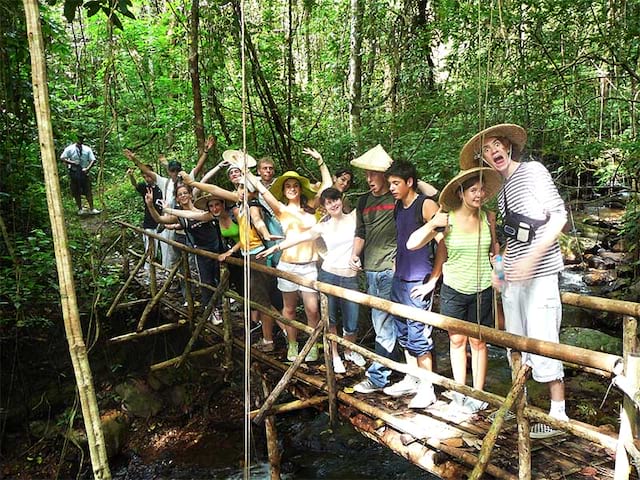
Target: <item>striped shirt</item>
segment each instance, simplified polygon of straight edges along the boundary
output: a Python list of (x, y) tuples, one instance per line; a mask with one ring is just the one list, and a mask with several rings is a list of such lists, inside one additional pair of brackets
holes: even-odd
[[(560, 196), (547, 169), (539, 162), (533, 161), (520, 164), (512, 175), (507, 179), (498, 195), (498, 205), (503, 218), (506, 214), (505, 197), (509, 211), (521, 214), (537, 220), (544, 220), (550, 215), (561, 215), (566, 219), (567, 215), (563, 201)], [(536, 246), (548, 227), (547, 223), (538, 228), (533, 242), (529, 244), (512, 239), (507, 239), (507, 252), (504, 258), (504, 269), (507, 276), (516, 274), (513, 266), (515, 262), (528, 255)], [(563, 262), (558, 242), (556, 240), (540, 258), (533, 271), (532, 278), (536, 278), (558, 273), (563, 269)]]
[(468, 233), (456, 228), (455, 212), (449, 212), (449, 231), (444, 239), (447, 250), (447, 260), (443, 265), (443, 282), (458, 292), (468, 295), (483, 291), (491, 286), (491, 275), (492, 269), (489, 257), (489, 253), (491, 246), (491, 233), (488, 222), (486, 212), (480, 210), (480, 231)]

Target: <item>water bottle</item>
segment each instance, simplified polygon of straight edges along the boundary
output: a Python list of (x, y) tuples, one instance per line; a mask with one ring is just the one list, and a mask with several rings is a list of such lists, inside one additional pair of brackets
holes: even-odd
[(496, 255), (494, 258), (493, 269), (499, 281), (498, 291), (502, 293), (504, 286), (504, 279), (505, 277), (504, 272), (503, 259), (502, 255)]
[(494, 263), (493, 268), (495, 273), (499, 280), (504, 280), (504, 274), (503, 259), (502, 255), (496, 255), (494, 258)]

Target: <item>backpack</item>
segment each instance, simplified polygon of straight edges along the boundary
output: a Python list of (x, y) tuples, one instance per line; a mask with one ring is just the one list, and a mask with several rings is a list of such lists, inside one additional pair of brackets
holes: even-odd
[[(281, 224), (275, 215), (270, 212), (258, 199), (254, 199), (249, 202), (249, 207), (255, 206), (261, 208), (262, 217), (266, 227), (270, 234), (274, 236), (284, 237), (284, 232)], [(268, 255), (266, 265), (274, 268), (278, 265), (282, 252), (278, 251)], [(283, 239), (273, 240), (264, 240), (256, 228), (256, 232), (260, 237), (265, 248), (269, 248), (281, 242)]]

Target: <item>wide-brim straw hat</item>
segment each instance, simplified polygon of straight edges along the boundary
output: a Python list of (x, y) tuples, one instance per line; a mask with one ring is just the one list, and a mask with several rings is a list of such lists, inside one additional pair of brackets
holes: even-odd
[(251, 155), (247, 154), (240, 150), (227, 150), (223, 152), (222, 156), (224, 160), (230, 163), (230, 167), (236, 167), (242, 170), (244, 169), (245, 159), (247, 168), (251, 168), (257, 166), (257, 161)]
[(279, 176), (269, 189), (269, 190), (279, 201), (283, 201), (285, 197), (283, 192), (283, 188), (285, 181), (292, 178), (298, 180), (302, 188), (301, 194), (305, 196), (308, 201), (311, 201), (316, 195), (317, 191), (312, 188), (308, 179), (300, 175), (294, 171), (286, 171), (283, 175)]
[(229, 205), (229, 202), (219, 197), (209, 193), (201, 195), (194, 201), (194, 206), (198, 209), (208, 211), (208, 202), (213, 199), (217, 199), (223, 201), (226, 209)]
[(355, 167), (361, 169), (379, 172), (385, 172), (390, 167), (393, 162), (393, 160), (387, 153), (382, 146), (379, 144), (374, 147), (355, 159), (351, 160), (350, 164)]
[(522, 152), (527, 139), (527, 134), (523, 127), (515, 124), (500, 124), (488, 128), (480, 132), (473, 137), (465, 144), (460, 153), (460, 166), (461, 170), (482, 166), (483, 159), (482, 156), (482, 148), (485, 138), (494, 137), (502, 137), (507, 138), (513, 147), (514, 155)]
[(476, 167), (469, 169), (460, 171), (444, 188), (439, 198), (439, 202), (443, 209), (447, 211), (453, 211), (459, 208), (462, 203), (459, 193), (464, 182), (474, 176), (480, 176), (482, 180), (486, 195), (484, 202), (485, 203), (495, 196), (502, 186), (502, 176), (496, 171), (488, 167)]

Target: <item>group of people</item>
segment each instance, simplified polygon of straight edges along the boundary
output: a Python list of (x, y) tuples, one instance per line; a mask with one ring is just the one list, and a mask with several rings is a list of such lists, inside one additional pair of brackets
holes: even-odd
[[(352, 208), (345, 195), (355, 179), (352, 171), (345, 168), (332, 177), (321, 155), (311, 148), (303, 151), (316, 161), (323, 180), (314, 186), (305, 176), (291, 170), (276, 178), (274, 162), (267, 157), (257, 161), (242, 151), (227, 151), (218, 165), (196, 182), (197, 168), (188, 175), (177, 162), (168, 162), (169, 178), (161, 177), (129, 151), (124, 153), (140, 169), (146, 182), (135, 186), (145, 199), (145, 228), (154, 228), (154, 222), (165, 226), (165, 231), (186, 233), (186, 244), (219, 254), (218, 260), (197, 256), (197, 266), (201, 282), (217, 286), (220, 267), (233, 254), (304, 278), (358, 291), (360, 271), (365, 273), (368, 294), (420, 309), (431, 309), (434, 290), (441, 276), (440, 314), (489, 327), (497, 326), (494, 292), (500, 291), (506, 331), (537, 339), (558, 342), (561, 314), (558, 275), (563, 266), (557, 239), (567, 219), (564, 204), (546, 168), (537, 161), (521, 162), (527, 135), (522, 127), (505, 123), (481, 131), (465, 144), (460, 153), (461, 171), (444, 188), (437, 199), (437, 189), (418, 179), (415, 165), (405, 161), (393, 161), (380, 145), (351, 161), (351, 166), (365, 171), (368, 190)], [(431, 325), (371, 308), (371, 320), (375, 333), (375, 353), (394, 360), (403, 355), (408, 364), (431, 371), (434, 344)], [(250, 277), (250, 300), (282, 312), (283, 318), (294, 319), (301, 302), (308, 325), (315, 327), (319, 320), (319, 294), (314, 289), (252, 269)], [(363, 394), (380, 391), (391, 396), (412, 395), (409, 408), (427, 409), (436, 399), (432, 383), (408, 374), (392, 385), (390, 369), (374, 361), (365, 372), (366, 377), (354, 386), (354, 391)], [(483, 390), (487, 374), (487, 346), (483, 340), (451, 331), (449, 341), (453, 377), (459, 383), (466, 384), (468, 343), (471, 353), (473, 387)], [(566, 421), (562, 362), (557, 360), (525, 353), (522, 362), (531, 365), (534, 380), (549, 384), (551, 417)], [(329, 295), (330, 331), (335, 332), (340, 322), (344, 339), (357, 342), (359, 306), (347, 299)], [(333, 343), (330, 352), (336, 374), (346, 372), (345, 360), (364, 368), (366, 361), (360, 354)], [(265, 352), (274, 351), (274, 319), (262, 311), (252, 312), (252, 319), (261, 323), (262, 339), (254, 346)], [(452, 406), (472, 414), (487, 407), (485, 402), (453, 392)], [(287, 325), (279, 325), (287, 339), (287, 359), (292, 362), (299, 355), (298, 330)], [(482, 206), (496, 195), (507, 246), (501, 252), (495, 214)], [(233, 188), (225, 189), (208, 181), (225, 167)], [(533, 425), (531, 437), (542, 438), (558, 433), (544, 424)], [(319, 353), (314, 344), (304, 360), (318, 361)], [(210, 290), (202, 288), (202, 305), (211, 300)], [(317, 240), (322, 239), (326, 247), (320, 253)], [(241, 276), (234, 286), (242, 290)], [(258, 177), (249, 169), (256, 166)]]

